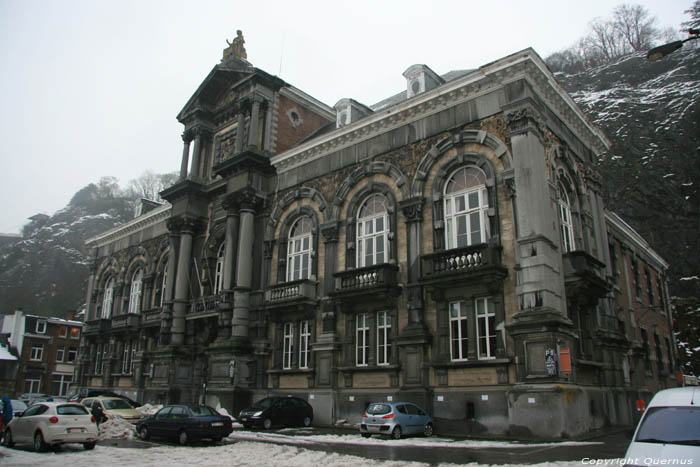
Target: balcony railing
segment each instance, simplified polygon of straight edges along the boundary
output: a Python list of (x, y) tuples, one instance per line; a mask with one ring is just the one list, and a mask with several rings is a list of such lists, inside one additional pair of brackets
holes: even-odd
[(161, 308), (155, 308), (157, 309), (144, 310), (142, 317), (142, 323), (145, 325), (153, 325), (153, 323), (161, 321)]
[(360, 291), (377, 288), (388, 288), (397, 287), (398, 277), (398, 266), (390, 263), (385, 263), (377, 265), (335, 273), (335, 289), (336, 293)]
[(301, 280), (297, 281), (284, 283), (272, 286), (267, 290), (265, 292), (265, 302), (269, 304), (276, 304), (307, 299), (312, 300), (316, 300), (316, 282), (309, 280)]
[(610, 286), (603, 277), (605, 265), (601, 262), (589, 254), (583, 251), (572, 251), (563, 255), (563, 263), (565, 275), (566, 292), (568, 297), (576, 297), (577, 301), (594, 303), (608, 293)]
[(483, 270), (489, 268), (501, 268), (500, 247), (494, 247), (487, 244), (480, 244), (461, 248), (447, 250), (425, 255), (421, 257), (422, 271), (422, 280), (429, 280), (443, 278), (452, 278), (458, 275), (462, 275)]
[(109, 330), (111, 326), (111, 319), (106, 319), (99, 318), (92, 320), (86, 322), (83, 329), (83, 334), (92, 334), (105, 332)]
[(218, 311), (218, 306), (221, 300), (221, 296), (218, 294), (210, 295), (205, 297), (201, 297), (193, 300), (191, 304), (190, 313), (196, 314), (197, 313), (206, 313), (211, 312)]
[(131, 313), (130, 314), (126, 314), (114, 316), (112, 318), (111, 328), (114, 330), (116, 329), (133, 328), (138, 328), (140, 323), (140, 315)]

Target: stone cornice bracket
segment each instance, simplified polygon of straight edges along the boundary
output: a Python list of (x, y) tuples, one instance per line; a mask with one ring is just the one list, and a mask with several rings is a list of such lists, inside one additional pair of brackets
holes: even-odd
[(516, 189), (515, 178), (511, 176), (512, 177), (504, 178), (504, 184), (506, 191), (507, 194), (510, 199), (512, 199), (516, 197)]
[(227, 195), (222, 202), (223, 207), (230, 212), (250, 211), (255, 212), (264, 206), (264, 197), (260, 196), (254, 188), (250, 187), (245, 187)]
[(205, 223), (202, 218), (184, 215), (177, 217), (173, 217), (167, 220), (166, 223), (167, 227), (170, 232), (183, 234), (187, 233), (192, 234), (196, 233), (204, 227)]
[(188, 129), (183, 132), (181, 136), (183, 141), (183, 142), (188, 143), (192, 141), (194, 137), (194, 135), (191, 129)]
[(325, 224), (320, 226), (320, 230), (324, 238), (324, 243), (337, 243), (339, 235), (339, 226), (337, 222), (333, 222)]
[(200, 137), (203, 139), (209, 139), (213, 136), (213, 131), (209, 128), (205, 126), (202, 126), (198, 125), (189, 130), (193, 138)]
[(425, 197), (413, 197), (400, 202), (399, 205), (406, 219), (406, 223), (422, 222), (423, 218), (423, 207), (425, 203)]
[(506, 121), (511, 137), (530, 132), (534, 132), (542, 141), (544, 137), (546, 126), (542, 117), (541, 114), (531, 107), (520, 107), (506, 113)]

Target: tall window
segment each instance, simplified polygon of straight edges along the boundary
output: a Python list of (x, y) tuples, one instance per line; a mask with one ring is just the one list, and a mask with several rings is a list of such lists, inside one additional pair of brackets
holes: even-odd
[(106, 354), (106, 348), (107, 344), (103, 345), (99, 343), (96, 348), (95, 361), (95, 369), (94, 371), (95, 375), (103, 375), (103, 347)]
[(477, 323), (477, 333), (478, 359), (484, 359), (495, 358), (496, 342), (495, 319), (495, 312), (493, 304), (488, 298), (476, 298), (475, 304)]
[(293, 323), (289, 322), (284, 324), (283, 345), (283, 369), (291, 369), (292, 365), (293, 345)]
[(41, 376), (37, 379), (31, 378), (26, 378), (25, 381), (25, 388), (24, 392), (32, 394), (40, 393), (41, 380)]
[(377, 312), (377, 365), (387, 365), (390, 363), (391, 355), (391, 348), (392, 336), (391, 332), (392, 322), (392, 316), (386, 311)]
[(223, 271), (224, 267), (225, 245), (224, 241), (219, 248), (217, 255), (217, 259), (215, 269), (214, 290), (214, 294), (218, 294), (222, 290), (223, 286)]
[(359, 267), (363, 267), (381, 264), (387, 262), (388, 256), (388, 235), (389, 231), (388, 202), (385, 196), (381, 194), (374, 194), (367, 199), (362, 206), (359, 211), (357, 227), (357, 247), (358, 263)]
[(114, 276), (108, 280), (105, 288), (104, 293), (102, 308), (102, 318), (107, 319), (111, 318), (113, 301), (113, 295), (114, 291), (115, 281)]
[(650, 270), (648, 268), (645, 270), (646, 274), (649, 304), (654, 306), (655, 302), (655, 297), (652, 278)]
[(299, 368), (308, 368), (309, 364), (309, 357), (310, 353), (309, 344), (310, 336), (309, 321), (304, 321), (300, 322), (300, 331), (299, 346), (300, 350), (299, 355)]
[(574, 251), (575, 247), (574, 240), (574, 234), (571, 210), (571, 206), (567, 190), (561, 182), (559, 184), (559, 214), (561, 227), (562, 243), (563, 252), (567, 252)]
[(165, 300), (166, 292), (167, 274), (168, 270), (168, 266), (167, 259), (163, 264), (163, 269), (161, 282), (160, 299), (159, 303), (161, 307), (162, 307)]
[(368, 366), (369, 342), (369, 332), (368, 313), (361, 313), (357, 315), (356, 322), (356, 366)]
[(41, 361), (43, 358), (43, 344), (33, 344), (31, 350), (30, 356), (30, 360), (35, 361)]
[(44, 320), (37, 320), (36, 325), (36, 333), (39, 334), (45, 334), (46, 332), (47, 322)]
[(133, 274), (131, 283), (130, 288), (129, 313), (138, 314), (141, 310), (141, 298), (142, 292), (143, 270), (142, 268), (138, 268)]
[(126, 341), (124, 344), (122, 364), (122, 374), (132, 374), (133, 370), (133, 357), (135, 353), (135, 342), (130, 341)]
[(58, 346), (56, 349), (56, 362), (63, 362), (64, 360), (65, 350), (65, 346)]
[(70, 363), (75, 361), (77, 357), (77, 348), (72, 346), (70, 346), (68, 351), (67, 362), (69, 362)]
[(290, 231), (288, 243), (287, 268), (287, 281), (292, 281), (304, 279), (308, 279), (310, 275), (310, 271), (312, 244), (312, 231), (313, 225), (311, 219), (305, 216), (298, 219), (295, 223)]
[(68, 337), (67, 336), (67, 328), (65, 327), (60, 327), (59, 330), (59, 337), (64, 338)]
[(446, 244), (448, 249), (465, 247), (486, 242), (489, 236), (488, 225), (488, 199), (485, 175), (481, 170), (475, 167), (466, 167), (459, 170), (452, 175), (445, 186), (445, 220)]
[(70, 385), (73, 381), (73, 374), (54, 373), (52, 383), (52, 394), (60, 396), (64, 396), (68, 395), (68, 389)]
[(451, 302), (449, 306), (451, 360), (456, 361), (466, 360), (468, 353), (468, 325), (467, 312), (466, 308), (462, 302)]

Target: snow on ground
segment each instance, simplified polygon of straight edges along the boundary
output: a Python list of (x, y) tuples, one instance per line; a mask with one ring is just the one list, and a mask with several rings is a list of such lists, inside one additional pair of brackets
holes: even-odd
[(102, 423), (98, 426), (99, 432), (99, 440), (112, 439), (133, 439), (135, 432), (135, 426), (126, 420), (113, 418)]
[[(424, 463), (401, 461), (373, 461), (361, 457), (309, 450), (298, 447), (241, 441), (236, 443), (219, 446), (197, 447), (158, 446), (147, 449), (110, 447), (98, 445), (93, 451), (84, 451), (80, 445), (65, 445), (60, 452), (35, 453), (27, 450), (0, 447), (0, 464), (21, 467), (68, 465), (72, 467), (93, 467), (97, 465), (115, 465), (127, 467), (141, 467), (203, 465), (210, 467), (227, 466), (257, 467), (261, 465), (268, 467), (280, 466), (289, 467), (308, 467), (313, 466), (336, 467), (363, 467), (370, 464), (381, 467), (423, 467), (429, 465)], [(581, 461), (536, 463), (535, 467), (581, 467)], [(485, 466), (483, 464), (470, 463), (465, 465), (471, 467)], [(457, 464), (438, 464), (442, 467), (451, 467)]]

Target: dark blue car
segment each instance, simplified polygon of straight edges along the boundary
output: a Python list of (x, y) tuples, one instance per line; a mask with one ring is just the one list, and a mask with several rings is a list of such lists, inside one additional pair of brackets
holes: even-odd
[(195, 440), (210, 439), (216, 442), (229, 435), (232, 431), (232, 421), (230, 417), (221, 415), (214, 409), (205, 405), (192, 405), (182, 404), (165, 406), (153, 415), (142, 419), (137, 424), (137, 432), (144, 441), (152, 437), (174, 439), (183, 445)]

